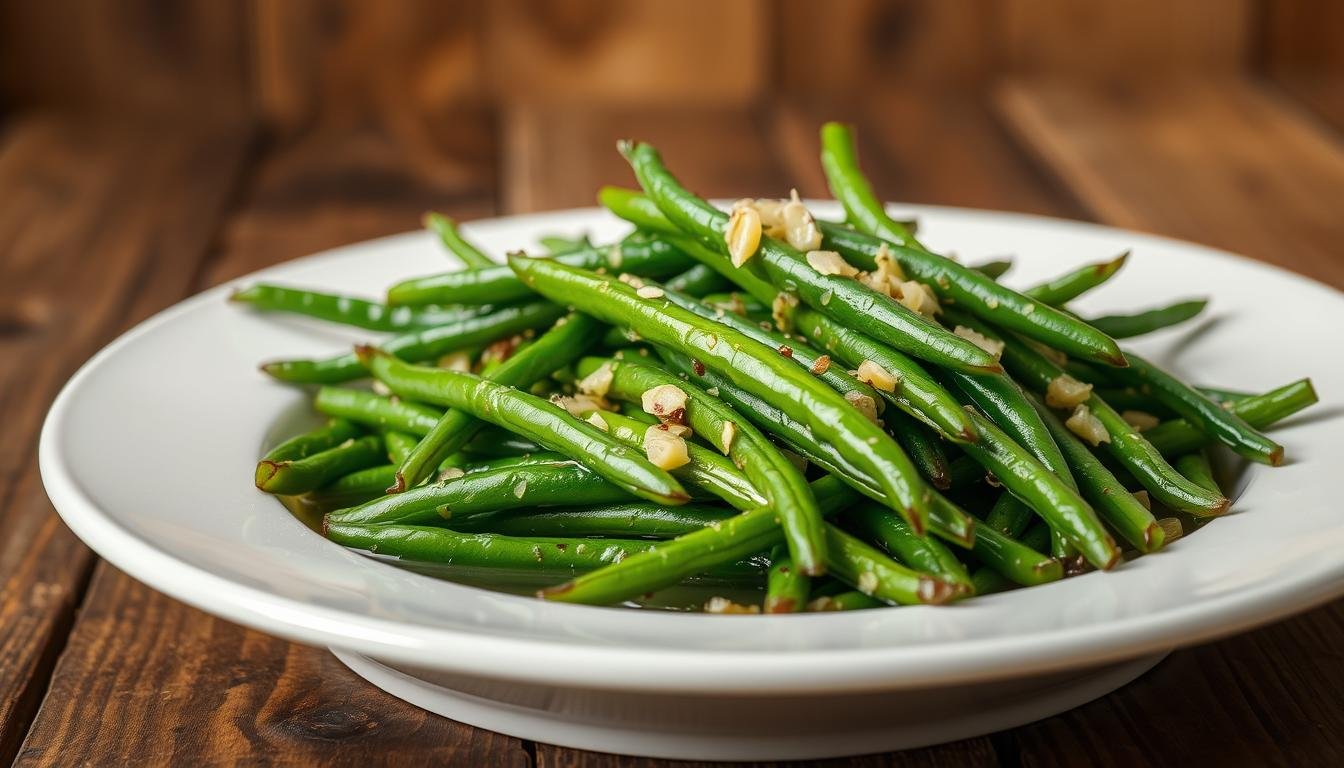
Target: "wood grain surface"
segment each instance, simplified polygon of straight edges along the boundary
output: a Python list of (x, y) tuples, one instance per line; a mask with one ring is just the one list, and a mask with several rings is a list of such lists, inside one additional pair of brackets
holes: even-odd
[[(324, 651), (268, 638), (167, 599), (99, 561), (57, 520), (42, 490), (34, 453), (41, 419), (60, 386), (85, 359), (122, 330), (195, 291), (311, 251), (412, 228), (430, 207), (463, 218), (591, 204), (597, 185), (633, 183), (613, 143), (627, 136), (655, 141), (691, 187), (712, 196), (826, 192), (816, 161), (816, 124), (831, 117), (854, 121), (877, 191), (888, 199), (1013, 210), (1099, 221), (1209, 243), (1344, 286), (1344, 111), (1337, 7), (1305, 0), (1212, 2), (869, 2), (689, 3), (666, 19), (645, 3), (362, 3), (331, 1), (0, 3), (0, 396), (0, 584), (0, 759), (32, 765), (671, 765), (522, 742), (428, 715), (365, 684)], [(1344, 765), (1344, 602), (1260, 630), (1176, 653), (1132, 685), (1077, 710), (1014, 730), (922, 750), (837, 761), (833, 765)], [(691, 37), (705, 44), (671, 50), (659, 41)]]

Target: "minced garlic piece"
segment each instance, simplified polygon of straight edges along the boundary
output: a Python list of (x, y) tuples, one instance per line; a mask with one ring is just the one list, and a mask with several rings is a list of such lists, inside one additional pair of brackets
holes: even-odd
[(641, 402), (643, 410), (661, 419), (668, 420), (680, 423), (684, 419), (687, 396), (685, 391), (673, 384), (664, 384), (652, 388), (642, 393)]
[(870, 396), (861, 392), (855, 391), (851, 391), (844, 395), (845, 400), (855, 407), (869, 420), (875, 423), (879, 421), (876, 401)]
[(878, 578), (874, 572), (866, 571), (861, 574), (857, 580), (856, 586), (858, 590), (865, 594), (870, 595), (875, 591), (879, 583)]
[(725, 421), (721, 433), (721, 443), (723, 453), (727, 454), (730, 450), (737, 433), (737, 428), (735, 423), (731, 421)]
[(859, 380), (869, 384), (878, 390), (890, 393), (895, 391), (899, 381), (897, 376), (871, 360), (864, 360), (857, 369), (856, 376)]
[(733, 614), (747, 615), (760, 613), (760, 606), (738, 604), (727, 598), (716, 596), (709, 599), (704, 606), (705, 613), (728, 615)]
[(741, 267), (756, 254), (760, 244), (762, 233), (762, 227), (759, 212), (752, 205), (735, 205), (732, 210), (728, 226), (725, 232), (725, 238), (732, 263), (735, 267)]
[(782, 215), (786, 241), (795, 248), (804, 252), (818, 249), (822, 241), (821, 233), (812, 216), (800, 200), (795, 189), (791, 191), (791, 199), (782, 207)]
[(579, 381), (576, 386), (579, 392), (601, 398), (607, 395), (614, 378), (614, 373), (610, 363), (603, 363), (600, 367)]
[(926, 285), (917, 281), (909, 280), (900, 283), (898, 300), (908, 308), (920, 314), (931, 317), (940, 311), (940, 306), (933, 291)]
[(1139, 431), (1143, 431), (1155, 427), (1160, 423), (1160, 419), (1152, 414), (1147, 412), (1136, 410), (1126, 410), (1121, 412), (1121, 417), (1128, 423)]
[(643, 444), (646, 456), (655, 466), (665, 470), (671, 470), (684, 466), (690, 462), (686, 440), (672, 434), (658, 425), (651, 425), (645, 432)]
[(376, 394), (385, 397), (392, 396), (393, 392), (383, 381), (375, 379), (371, 385), (371, 389)]
[(844, 277), (853, 277), (859, 274), (859, 270), (851, 265), (836, 251), (811, 250), (806, 252), (805, 257), (807, 262), (814, 270), (823, 275), (840, 275)]
[(1156, 521), (1163, 531), (1165, 538), (1164, 545), (1169, 545), (1174, 541), (1182, 537), (1184, 533), (1183, 526), (1179, 518), (1171, 517), (1167, 518), (1162, 518)]
[(873, 272), (864, 273), (861, 279), (870, 288), (876, 292), (896, 298), (900, 293), (900, 286), (905, 280), (904, 274), (890, 252), (886, 244), (882, 242), (875, 257), (877, 267)]
[(1147, 489), (1142, 489), (1132, 493), (1133, 497), (1147, 510), (1152, 511), (1152, 501)]
[(782, 238), (786, 236), (784, 225), (783, 208), (787, 201), (775, 199), (758, 199), (752, 202), (760, 217), (764, 233), (767, 237)]
[(458, 372), (471, 372), (472, 362), (470, 353), (465, 350), (458, 350), (441, 357), (438, 361), (439, 367)]
[(663, 297), (665, 294), (663, 289), (655, 286), (641, 286), (636, 292), (637, 296), (646, 299), (655, 299)]
[(1079, 404), (1064, 424), (1074, 433), (1094, 447), (1102, 443), (1110, 443), (1110, 435), (1097, 417), (1090, 411), (1086, 405)]
[(450, 467), (443, 470), (436, 478), (438, 482), (444, 482), (462, 477), (466, 474), (463, 469), (456, 467)]
[(823, 354), (818, 357), (810, 368), (811, 373), (818, 375), (822, 375), (826, 373), (830, 366), (831, 360), (828, 355)]
[(1046, 404), (1053, 408), (1071, 408), (1085, 402), (1091, 395), (1092, 385), (1080, 381), (1067, 374), (1062, 374), (1050, 381), (1046, 393)]
[(685, 438), (692, 436), (692, 431), (690, 427), (684, 424), (674, 423), (660, 423), (654, 426), (676, 437)]
[(551, 402), (563, 408), (574, 417), (582, 417), (586, 414), (599, 410), (611, 410), (611, 405), (605, 399), (582, 393), (571, 396), (552, 395)]
[(588, 416), (587, 421), (595, 427), (603, 431), (608, 431), (609, 427), (605, 419), (596, 411), (594, 411)]
[(1003, 341), (990, 338), (972, 329), (957, 324), (954, 329), (954, 334), (969, 341), (976, 346), (989, 353), (997, 360), (1001, 355), (1005, 345)]

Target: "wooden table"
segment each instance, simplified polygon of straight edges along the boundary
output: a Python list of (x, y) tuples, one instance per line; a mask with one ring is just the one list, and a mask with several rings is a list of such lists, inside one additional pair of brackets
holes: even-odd
[[(80, 363), (119, 332), (185, 296), (263, 266), (335, 245), (414, 228), (421, 212), (432, 207), (462, 218), (589, 204), (599, 183), (630, 181), (611, 144), (620, 135), (656, 141), (692, 188), (717, 196), (826, 192), (815, 159), (815, 128), (824, 117), (851, 119), (860, 126), (865, 162), (884, 197), (900, 200), (1024, 211), (1100, 221), (1210, 243), (1344, 287), (1344, 147), (1340, 134), (1268, 85), (1247, 80), (1205, 80), (1131, 92), (1016, 80), (984, 94), (867, 93), (862, 109), (789, 102), (745, 110), (571, 110), (521, 106), (459, 115), (431, 126), (394, 121), (326, 127), (286, 141), (271, 141), (248, 125), (158, 126), (153, 132), (28, 113), (6, 124), (0, 137), (0, 413), (7, 437), (0, 444), (0, 757), (24, 764), (418, 764), (491, 765), (652, 764), (520, 741), (425, 714), (374, 689), (347, 671), (326, 651), (276, 640), (203, 614), (150, 590), (97, 559), (55, 517), (39, 483), (34, 446), (43, 414), (58, 388)], [(1078, 710), (1010, 731), (929, 749), (841, 762), (854, 765), (1344, 764), (1344, 602), (1255, 632), (1176, 653), (1134, 684)]]

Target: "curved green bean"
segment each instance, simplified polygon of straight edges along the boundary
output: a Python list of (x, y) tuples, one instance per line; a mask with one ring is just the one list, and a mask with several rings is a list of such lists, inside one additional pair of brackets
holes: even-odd
[(402, 332), (420, 330), (483, 315), (495, 311), (494, 307), (466, 307), (456, 308), (428, 307), (416, 309), (405, 307), (389, 307), (381, 303), (344, 295), (339, 295), (266, 283), (257, 283), (232, 293), (229, 298), (231, 302), (246, 304), (261, 311), (290, 313), (373, 331)]
[(757, 490), (763, 494), (779, 515), (796, 562), (805, 573), (816, 574), (823, 568), (818, 528), (811, 522), (820, 518), (816, 500), (802, 475), (756, 427), (723, 402), (689, 381), (684, 381), (668, 372), (642, 362), (586, 358), (578, 364), (577, 373), (585, 378), (605, 366), (612, 372), (606, 395), (630, 403), (640, 403), (644, 392), (663, 385), (677, 386), (687, 394), (686, 421), (693, 431), (740, 467)]
[(265, 458), (259, 462), (256, 469), (255, 484), (258, 489), (274, 494), (293, 495), (304, 493), (318, 488), (351, 472), (375, 465), (385, 460), (383, 439), (375, 434), (357, 438), (351, 438), (336, 446), (299, 459), (278, 460)]
[(1114, 276), (1127, 261), (1130, 252), (1126, 251), (1114, 259), (1104, 262), (1089, 264), (1023, 291), (1024, 295), (1051, 306), (1059, 307), (1088, 291), (1100, 286)]
[(1135, 337), (1185, 322), (1199, 315), (1207, 305), (1209, 301), (1200, 299), (1183, 301), (1162, 307), (1126, 315), (1109, 315), (1094, 318), (1088, 321), (1092, 326), (1116, 339)]
[(439, 213), (430, 212), (425, 214), (423, 221), (424, 227), (437, 235), (448, 253), (458, 258), (467, 269), (491, 266), (494, 261), (475, 246), (462, 237), (454, 220)]
[[(411, 362), (431, 360), (454, 350), (484, 345), (499, 339), (551, 324), (565, 313), (565, 308), (543, 301), (502, 308), (488, 315), (474, 316), (434, 327), (394, 337), (382, 343), (381, 347), (384, 351)], [(270, 362), (262, 365), (261, 370), (279, 380), (294, 383), (333, 384), (360, 378), (367, 373), (354, 354), (344, 354), (319, 360), (296, 359)]]
[[(557, 369), (574, 361), (594, 343), (602, 326), (590, 317), (579, 314), (571, 314), (556, 321), (555, 325), (532, 344), (514, 354), (487, 375), (490, 380), (507, 386), (528, 387)], [(417, 485), (430, 475), (443, 460), (466, 445), (484, 426), (484, 422), (461, 410), (451, 409), (442, 415), (420, 443), (401, 462), (392, 491), (398, 492)]]
[(263, 459), (277, 462), (299, 460), (334, 447), (350, 439), (360, 436), (364, 432), (355, 422), (341, 418), (331, 418), (321, 427), (285, 440), (266, 453)]
[(844, 207), (849, 220), (861, 233), (831, 223), (819, 222), (825, 244), (863, 269), (875, 268), (875, 256), (885, 240), (892, 255), (908, 275), (929, 285), (938, 295), (973, 313), (1041, 341), (1071, 355), (1123, 366), (1124, 358), (1113, 339), (1048, 305), (1004, 287), (985, 275), (929, 251), (889, 216), (859, 169), (852, 134), (847, 126), (829, 122), (821, 128), (822, 146), (821, 161), (833, 195)]
[(427, 435), (441, 417), (441, 411), (427, 405), (388, 398), (366, 390), (325, 386), (318, 389), (314, 399), (314, 406), (318, 411), (330, 416), (343, 418), (383, 430), (395, 430), (417, 436)]
[[(1310, 379), (1302, 379), (1266, 393), (1231, 402), (1228, 409), (1256, 428), (1265, 428), (1319, 401)], [(1176, 455), (1193, 451), (1211, 441), (1209, 437), (1183, 418), (1162, 423), (1145, 432), (1145, 436), (1155, 449), (1166, 455)]]
[(413, 365), (371, 347), (359, 347), (356, 353), (373, 375), (402, 396), (433, 402), (470, 413), (478, 418), (508, 429), (549, 449), (565, 454), (629, 493), (657, 502), (676, 505), (685, 502), (690, 497), (677, 481), (665, 471), (655, 466), (640, 452), (615, 440), (594, 426), (572, 416), (561, 408), (533, 395), (468, 374)]
[(612, 505), (503, 510), (451, 522), (452, 529), (467, 532), (484, 532), (522, 536), (591, 536), (664, 539), (679, 536), (714, 525), (739, 513), (731, 508), (693, 504), (670, 507), (644, 502), (631, 501)]

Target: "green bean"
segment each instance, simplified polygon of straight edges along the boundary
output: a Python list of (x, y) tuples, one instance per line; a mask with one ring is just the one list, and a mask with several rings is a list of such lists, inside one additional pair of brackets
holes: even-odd
[(1017, 588), (1017, 584), (997, 571), (986, 566), (981, 566), (972, 575), (972, 583), (976, 595), (985, 595), (1008, 591)]
[(968, 376), (948, 371), (947, 376), (963, 394), (968, 402), (979, 408), (995, 424), (1026, 450), (1049, 471), (1057, 475), (1070, 487), (1077, 488), (1060, 449), (1018, 384), (1006, 376)]
[(541, 451), (537, 453), (526, 453), (519, 455), (511, 455), (492, 458), (480, 458), (467, 453), (454, 454), (462, 457), (463, 461), (457, 467), (467, 474), (502, 468), (538, 464), (558, 463), (568, 461), (564, 455), (551, 451)]
[(1134, 337), (1179, 324), (1191, 319), (1200, 314), (1207, 305), (1207, 299), (1182, 301), (1163, 307), (1126, 315), (1110, 315), (1093, 318), (1088, 322), (1094, 327), (1115, 339)]
[[(775, 437), (804, 458), (839, 478), (853, 489), (884, 505), (891, 506), (876, 481), (863, 469), (857, 467), (837, 451), (831, 443), (818, 439), (811, 428), (796, 420), (792, 416), (710, 372), (705, 372), (701, 379), (718, 390), (718, 395), (762, 429), (768, 429)], [(940, 503), (942, 499), (938, 493), (930, 492), (930, 529), (938, 535), (963, 546), (969, 546), (974, 534), (973, 522), (956, 508)], [(671, 356), (667, 359), (673, 367), (688, 373), (691, 366), (687, 358)]]
[[(382, 350), (411, 362), (431, 360), (454, 350), (483, 345), (505, 337), (551, 324), (565, 313), (564, 308), (547, 302), (535, 302), (503, 308), (488, 315), (476, 316), (391, 338), (381, 345)], [(354, 354), (344, 354), (321, 360), (284, 360), (263, 364), (260, 369), (274, 377), (285, 382), (329, 384), (352, 380), (367, 375)]]
[(1112, 260), (1087, 265), (1024, 291), (1024, 295), (1051, 306), (1059, 307), (1104, 283), (1114, 276), (1127, 261), (1130, 252), (1126, 251)]
[(914, 361), (866, 336), (844, 326), (817, 312), (800, 309), (794, 318), (799, 330), (823, 349), (856, 368), (866, 360), (870, 360), (898, 378), (900, 383), (892, 399), (902, 410), (928, 424), (950, 439), (959, 440), (973, 440), (977, 438), (974, 427), (956, 399)]
[(453, 220), (441, 214), (431, 212), (424, 215), (423, 221), (424, 227), (436, 234), (447, 251), (460, 260), (466, 268), (477, 268), (489, 266), (495, 263), (492, 259), (462, 237)]
[(548, 450), (535, 441), (510, 432), (509, 430), (488, 425), (477, 433), (462, 448), (462, 453), (478, 457), (513, 458), (541, 453)]
[(262, 459), (276, 462), (300, 460), (334, 447), (362, 434), (363, 430), (354, 422), (343, 418), (331, 418), (321, 427), (286, 440), (271, 449)]
[(349, 296), (332, 294), (265, 283), (258, 283), (230, 294), (229, 301), (246, 304), (258, 310), (296, 314), (334, 323), (375, 331), (400, 332), (419, 330), (474, 317), (494, 311), (491, 307), (442, 308), (430, 307), (418, 309), (389, 307), (383, 304)]
[(970, 268), (983, 274), (993, 279), (997, 280), (1009, 271), (1013, 265), (1012, 258), (1005, 258), (1003, 259), (996, 259), (971, 266)]
[[(711, 493), (737, 509), (746, 510), (761, 506), (767, 502), (746, 477), (727, 457), (712, 450), (695, 444), (687, 440), (686, 445), (689, 463), (679, 468), (671, 470), (672, 475), (687, 485)], [(610, 412), (595, 410), (592, 414), (605, 423), (609, 434), (624, 443), (640, 448), (644, 448), (644, 435), (649, 426), (639, 421)]]
[(950, 479), (948, 475), (948, 459), (937, 435), (927, 426), (899, 410), (892, 410), (885, 413), (883, 418), (888, 428), (925, 478), (935, 488), (944, 490), (950, 487)]
[[(970, 372), (1000, 370), (996, 361), (985, 351), (906, 306), (850, 277), (823, 274), (808, 263), (802, 252), (779, 240), (763, 237), (756, 256), (771, 281), (809, 305), (839, 321), (862, 329), (882, 342), (912, 356), (940, 365)], [(669, 219), (726, 256), (727, 245), (723, 238), (730, 217), (687, 191), (668, 173), (655, 149), (644, 144), (622, 149), (644, 189)], [(740, 278), (747, 273), (739, 268), (726, 275), (763, 302), (773, 301), (778, 291), (773, 287), (756, 289)]]
[[(509, 261), (537, 291), (610, 323), (626, 325), (653, 344), (695, 357), (708, 370), (717, 371), (737, 384), (779, 405), (796, 409), (860, 465), (868, 468), (879, 478), (888, 494), (913, 520), (920, 531), (927, 517), (927, 504), (923, 496), (923, 484), (908, 459), (894, 441), (831, 389), (773, 350), (725, 326), (709, 322), (657, 295), (644, 299), (630, 286), (617, 280), (540, 260), (514, 258)], [(811, 571), (821, 537), (818, 516), (783, 516), (794, 558), (805, 571)]]
[(1017, 584), (1025, 586), (1033, 586), (1061, 579), (1064, 574), (1060, 561), (1039, 552), (1001, 533), (992, 526), (979, 526), (973, 553), (981, 562)]
[(1207, 396), (1222, 403), (1235, 403), (1255, 396), (1254, 393), (1218, 388), (1204, 387), (1197, 387), (1197, 389)]
[(732, 284), (710, 267), (700, 262), (680, 274), (666, 280), (663, 285), (665, 289), (694, 297), (702, 296), (719, 291), (732, 289)]
[(386, 494), (388, 488), (394, 481), (396, 466), (391, 464), (382, 464), (349, 473), (318, 489), (305, 494), (302, 498), (302, 502), (305, 506), (323, 511), (338, 509), (363, 504)]
[(984, 524), (1010, 537), (1019, 537), (1036, 518), (1035, 513), (1010, 493), (1001, 493), (983, 520)]
[[(550, 578), (564, 578), (591, 571), (641, 553), (653, 551), (659, 546), (658, 542), (642, 540), (531, 537), (515, 537), (484, 533), (466, 534), (441, 528), (405, 525), (374, 526), (350, 524), (331, 524), (326, 531), (328, 538), (343, 546), (410, 561), (530, 572)], [(751, 562), (722, 564), (707, 570), (715, 576), (734, 580), (761, 576), (761, 565)]]
[[(1302, 379), (1266, 393), (1230, 403), (1229, 410), (1255, 428), (1265, 428), (1319, 401), (1310, 379)], [(1192, 451), (1210, 442), (1209, 438), (1196, 427), (1185, 420), (1179, 419), (1162, 423), (1146, 432), (1145, 436), (1157, 450), (1166, 455), (1176, 455)]]
[(318, 411), (333, 417), (339, 417), (380, 429), (391, 429), (422, 437), (431, 430), (442, 414), (438, 409), (417, 403), (396, 400), (364, 390), (324, 386), (319, 389), (314, 399), (314, 406)]
[(1127, 354), (1131, 366), (1124, 369), (1118, 369), (1113, 373), (1132, 386), (1144, 387), (1160, 402), (1243, 457), (1273, 466), (1282, 464), (1284, 448), (1253, 428), (1238, 416), (1179, 380), (1159, 367), (1131, 352)]
[(385, 495), (356, 507), (332, 512), (327, 516), (330, 522), (364, 524), (456, 524), (460, 521), (501, 510), (549, 506), (601, 505), (624, 503), (631, 500), (631, 494), (574, 462), (519, 465), (466, 474), (409, 490), (402, 493)]
[(699, 299), (703, 304), (715, 310), (723, 310), (755, 322), (765, 322), (770, 320), (771, 310), (769, 306), (762, 304), (749, 295), (741, 292), (732, 292), (728, 293), (709, 294)]
[(468, 374), (411, 365), (372, 347), (359, 347), (357, 353), (373, 374), (393, 391), (407, 397), (433, 402), (470, 413), (478, 418), (508, 429), (549, 449), (565, 454), (629, 493), (658, 503), (683, 504), (689, 496), (679, 483), (665, 471), (655, 466), (640, 452), (615, 440), (594, 426), (572, 416), (561, 408), (533, 395)]
[(918, 572), (899, 564), (880, 551), (856, 537), (834, 526), (829, 526), (827, 531), (828, 571), (836, 578), (853, 586), (863, 593), (890, 604), (902, 605), (919, 604), (942, 604), (966, 595), (970, 587), (950, 583), (934, 576)]
[(371, 435), (357, 438), (351, 438), (336, 446), (299, 459), (285, 460), (263, 459), (258, 463), (256, 470), (256, 487), (268, 493), (290, 495), (301, 494), (318, 488), (348, 473), (374, 465), (384, 459), (383, 439), (378, 436)]
[(1174, 417), (1173, 412), (1161, 403), (1154, 399), (1148, 387), (1095, 387), (1093, 391), (1115, 409), (1122, 411), (1140, 411), (1161, 418), (1169, 418)]
[(857, 590), (851, 590), (829, 595), (824, 595), (809, 602), (806, 608), (807, 612), (820, 612), (861, 610), (885, 607), (886, 604)]
[[(734, 561), (768, 549), (778, 543), (783, 535), (777, 510), (766, 506), (727, 518), (718, 525), (693, 532), (664, 543), (654, 552), (634, 555), (620, 562), (560, 585), (545, 589), (537, 593), (543, 598), (565, 602), (589, 604), (610, 604), (667, 587), (717, 564)], [(810, 490), (823, 514), (831, 514), (855, 501), (856, 495), (834, 478), (823, 478), (811, 484)]]
[(822, 129), (822, 162), (833, 196), (843, 204), (848, 218), (862, 233), (852, 232), (841, 226), (820, 222), (825, 246), (840, 252), (853, 264), (867, 270), (876, 266), (874, 258), (885, 240), (892, 255), (908, 275), (929, 285), (938, 295), (971, 312), (1039, 340), (1074, 356), (1102, 361), (1114, 365), (1125, 365), (1123, 356), (1113, 340), (1089, 326), (1045, 304), (1004, 287), (987, 276), (927, 250), (888, 216), (859, 169), (852, 134), (846, 126), (828, 122)]
[(882, 410), (882, 403), (876, 390), (838, 367), (830, 365), (828, 356), (804, 343), (780, 333), (767, 330), (760, 325), (746, 318), (721, 310), (717, 310), (703, 303), (671, 290), (665, 290), (665, 297), (675, 304), (702, 317), (729, 327), (766, 346), (773, 348), (782, 355), (794, 361), (820, 378), (838, 392), (852, 400), (861, 397), (879, 414)]
[(896, 559), (915, 570), (936, 576), (949, 584), (961, 585), (968, 594), (971, 588), (970, 578), (961, 562), (942, 544), (930, 537), (916, 536), (907, 523), (882, 506), (869, 502), (864, 502), (850, 508), (843, 513), (844, 525), (866, 539), (880, 544)]
[(395, 430), (389, 430), (383, 434), (388, 460), (393, 463), (400, 463), (414, 448), (419, 441), (417, 437)]
[(1184, 476), (1202, 487), (1214, 492), (1221, 492), (1215, 478), (1207, 455), (1202, 450), (1192, 453), (1186, 454), (1178, 458), (1175, 464), (1176, 469)]
[(822, 549), (816, 538), (820, 535), (812, 521), (820, 518), (816, 502), (802, 475), (757, 428), (730, 407), (691, 382), (682, 380), (670, 373), (642, 362), (586, 358), (578, 364), (578, 374), (587, 377), (605, 366), (612, 372), (606, 395), (626, 402), (640, 403), (644, 392), (666, 384), (677, 387), (687, 394), (686, 422), (696, 434), (726, 455), (741, 468), (753, 485), (777, 511), (785, 527), (788, 540), (795, 560), (805, 573), (817, 574), (822, 567)]
[[(533, 295), (506, 264), (496, 264), (488, 267), (444, 273), (411, 279), (395, 284), (388, 290), (387, 301), (391, 306), (438, 304), (495, 304), (524, 300)], [(685, 255), (664, 240), (652, 239), (641, 233), (634, 233), (615, 245), (585, 249), (551, 257), (554, 261), (581, 269), (618, 271), (643, 276), (663, 277), (683, 271), (694, 264)]]
[[(1188, 481), (1173, 469), (1153, 446), (1093, 391), (1083, 404), (1100, 423), (1109, 436), (1109, 441), (1103, 442), (1108, 453), (1137, 479), (1157, 499), (1171, 508), (1202, 516), (1221, 514), (1227, 509), (1228, 500), (1220, 494), (1213, 494)], [(998, 338), (1005, 343), (1002, 360), (1016, 378), (1039, 393), (1045, 392), (1052, 381), (1065, 374), (1057, 365), (1019, 338), (1011, 334), (1001, 334), (983, 324), (977, 324), (975, 331)]]
[(968, 410), (976, 420), (981, 439), (978, 443), (966, 443), (963, 448), (970, 456), (996, 476), (1008, 490), (1033, 509), (1054, 528), (1066, 536), (1095, 567), (1107, 570), (1119, 563), (1121, 553), (1088, 504), (1061, 478), (1048, 470), (1027, 451), (1016, 443), (986, 418)]
[(1159, 550), (1165, 543), (1163, 532), (1152, 514), (1120, 482), (1108, 468), (1039, 400), (1032, 398), (1030, 402), (1040, 415), (1064, 455), (1085, 499), (1091, 503), (1102, 518), (1128, 542), (1144, 553)]
[(810, 579), (795, 567), (785, 546), (776, 546), (770, 553), (770, 568), (767, 577), (766, 595), (763, 607), (765, 613), (790, 613), (802, 611), (807, 602), (810, 588)]
[(680, 234), (679, 228), (672, 224), (653, 201), (638, 190), (611, 186), (605, 186), (599, 189), (598, 200), (600, 204), (619, 217), (641, 228), (665, 234)]
[(524, 536), (592, 536), (665, 539), (683, 535), (718, 523), (737, 514), (735, 510), (723, 507), (692, 504), (670, 507), (644, 502), (633, 501), (614, 505), (506, 510), (474, 516), (451, 524), (452, 529), (467, 532), (484, 532)]
[(578, 237), (568, 237), (556, 235), (545, 235), (538, 237), (538, 244), (542, 246), (548, 254), (552, 256), (590, 248), (594, 245), (586, 234)]
[[(583, 354), (594, 341), (601, 325), (585, 315), (571, 314), (560, 320), (534, 343), (511, 356), (487, 375), (490, 380), (507, 386), (528, 387), (560, 367), (568, 364)], [(399, 492), (422, 482), (445, 458), (463, 447), (481, 430), (485, 423), (462, 411), (453, 408), (442, 415), (420, 443), (401, 463), (393, 491)]]

